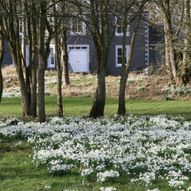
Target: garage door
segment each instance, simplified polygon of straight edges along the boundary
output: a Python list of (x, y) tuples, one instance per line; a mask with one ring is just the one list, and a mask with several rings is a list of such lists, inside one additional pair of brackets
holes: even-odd
[(89, 72), (89, 46), (87, 45), (80, 45), (82, 46), (77, 45), (73, 46), (74, 45), (70, 45), (68, 46), (69, 54), (69, 63), (71, 67), (73, 73), (74, 72)]

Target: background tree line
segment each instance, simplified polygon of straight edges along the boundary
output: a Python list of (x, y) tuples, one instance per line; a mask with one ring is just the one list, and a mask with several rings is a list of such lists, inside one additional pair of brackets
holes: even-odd
[[(104, 115), (104, 111), (106, 96), (106, 84), (105, 79), (107, 75), (106, 68), (107, 68), (108, 52), (116, 27), (121, 26), (123, 31), (122, 50), (122, 70), (119, 91), (119, 101), (117, 114), (124, 115), (126, 112), (125, 98), (126, 86), (133, 53), (136, 35), (139, 31), (139, 27), (144, 20), (157, 29), (164, 35), (165, 61), (166, 70), (171, 77), (173, 82), (178, 83), (189, 83), (191, 76), (191, 55), (190, 51), (191, 46), (190, 35), (191, 26), (190, 13), (190, 0), (179, 1), (177, 0), (107, 0), (90, 0), (88, 1), (76, 0), (8, 0), (0, 2), (0, 10), (1, 14), (0, 21), (0, 65), (2, 62), (4, 53), (3, 48), (4, 39), (8, 42), (11, 54), (14, 61), (19, 81), (22, 100), (23, 115), (26, 116), (38, 117), (39, 121), (43, 123), (46, 119), (45, 102), (45, 72), (50, 51), (50, 43), (54, 41), (56, 52), (57, 84), (57, 116), (63, 116), (62, 93), (62, 84), (64, 80), (65, 85), (70, 85), (68, 66), (67, 37), (67, 33), (70, 29), (71, 19), (78, 19), (86, 24), (86, 28), (90, 33), (95, 46), (96, 54), (96, 63), (97, 87), (89, 117), (99, 117)], [(128, 58), (126, 58), (126, 34), (130, 24), (131, 43), (128, 53)], [(2, 94), (3, 80), (1, 70), (0, 71), (0, 98)], [(29, 46), (29, 60), (26, 59), (26, 46)], [(117, 17), (119, 22), (113, 22), (112, 16)], [(151, 16), (146, 18), (144, 12), (149, 12)]]

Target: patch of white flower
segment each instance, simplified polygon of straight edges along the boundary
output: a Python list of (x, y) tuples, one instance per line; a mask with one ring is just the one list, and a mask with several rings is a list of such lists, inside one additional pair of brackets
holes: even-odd
[(116, 191), (118, 190), (114, 187), (102, 187), (101, 186), (100, 191)]
[(165, 87), (161, 90), (164, 92), (171, 94), (190, 94), (191, 93), (191, 89), (190, 85), (177, 86), (175, 85), (170, 85)]
[(119, 172), (117, 171), (112, 170), (108, 171), (97, 173), (97, 181), (100, 182), (104, 182), (106, 179), (111, 178), (115, 178), (119, 177)]
[(0, 136), (4, 136), (22, 138), (26, 139), (33, 144), (34, 151), (33, 158), (35, 165), (45, 164), (50, 171), (54, 173), (58, 172), (62, 172), (66, 173), (71, 171), (75, 168), (83, 177), (93, 176), (97, 177), (97, 182), (103, 182), (112, 179), (118, 179), (122, 176), (127, 176), (127, 181), (138, 183), (143, 183), (149, 187), (157, 180), (162, 180), (167, 182), (169, 186), (176, 190), (185, 189), (188, 184), (191, 180), (191, 122), (185, 121), (180, 117), (158, 116), (151, 117), (147, 116), (139, 117), (132, 116), (124, 117), (114, 116), (113, 118), (107, 119), (99, 119), (95, 120), (82, 118), (52, 118), (47, 122), (42, 124), (33, 122), (27, 123), (14, 119), (0, 122)]
[(3, 98), (12, 98), (21, 97), (21, 93), (17, 91), (12, 90), (11, 92), (6, 92), (4, 91), (2, 95)]
[(146, 191), (161, 191), (157, 188), (153, 188), (155, 189), (149, 189)]

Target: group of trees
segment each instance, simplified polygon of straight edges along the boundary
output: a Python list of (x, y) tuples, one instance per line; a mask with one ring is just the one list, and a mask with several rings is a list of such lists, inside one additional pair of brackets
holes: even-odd
[[(39, 121), (43, 123), (46, 119), (45, 106), (45, 71), (50, 51), (50, 43), (54, 41), (56, 52), (57, 84), (57, 112), (58, 116), (63, 116), (62, 93), (62, 84), (64, 79), (65, 86), (70, 84), (68, 68), (67, 35), (71, 20), (76, 18), (85, 23), (94, 43), (96, 52), (96, 61), (97, 87), (92, 107), (90, 113), (90, 117), (99, 117), (104, 115), (104, 111), (106, 95), (106, 83), (105, 81), (109, 47), (115, 32), (115, 28), (119, 25), (111, 18), (114, 16), (118, 18), (123, 31), (122, 44), (122, 71), (119, 90), (119, 99), (118, 114), (123, 115), (126, 113), (125, 99), (126, 86), (134, 48), (136, 34), (143, 19), (158, 29), (164, 35), (165, 59), (165, 65), (173, 80), (177, 83), (181, 81), (185, 83), (190, 82), (191, 74), (191, 55), (190, 51), (191, 43), (191, 39), (190, 0), (180, 1), (176, 0), (82, 0), (9, 0), (0, 2), (0, 65), (4, 57), (3, 48), (4, 38), (8, 42), (10, 51), (14, 61), (19, 80), (22, 99), (23, 111), (23, 116), (29, 116), (38, 117)], [(126, 37), (128, 24), (130, 27), (131, 41), (127, 60), (126, 56)], [(1, 98), (3, 83), (1, 69), (0, 70), (0, 96)], [(146, 11), (150, 13), (154, 17), (144, 17)], [(27, 61), (26, 46), (29, 50)]]
[[(164, 46), (165, 52), (164, 50), (165, 59), (164, 61), (166, 70), (169, 75), (174, 83), (178, 85), (183, 84), (188, 84), (191, 80), (191, 0), (181, 0), (183, 1), (175, 0), (154, 0), (149, 6), (148, 8), (150, 11), (152, 18), (149, 23), (160, 30), (161, 34), (164, 35)], [(159, 29), (160, 25), (163, 27)], [(152, 8), (155, 7), (155, 9)]]

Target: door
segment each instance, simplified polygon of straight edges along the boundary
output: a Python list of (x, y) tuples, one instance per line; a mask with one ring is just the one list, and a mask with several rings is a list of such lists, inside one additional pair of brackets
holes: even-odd
[(73, 73), (74, 72), (89, 72), (89, 55), (88, 46), (69, 46), (69, 63), (71, 67)]

